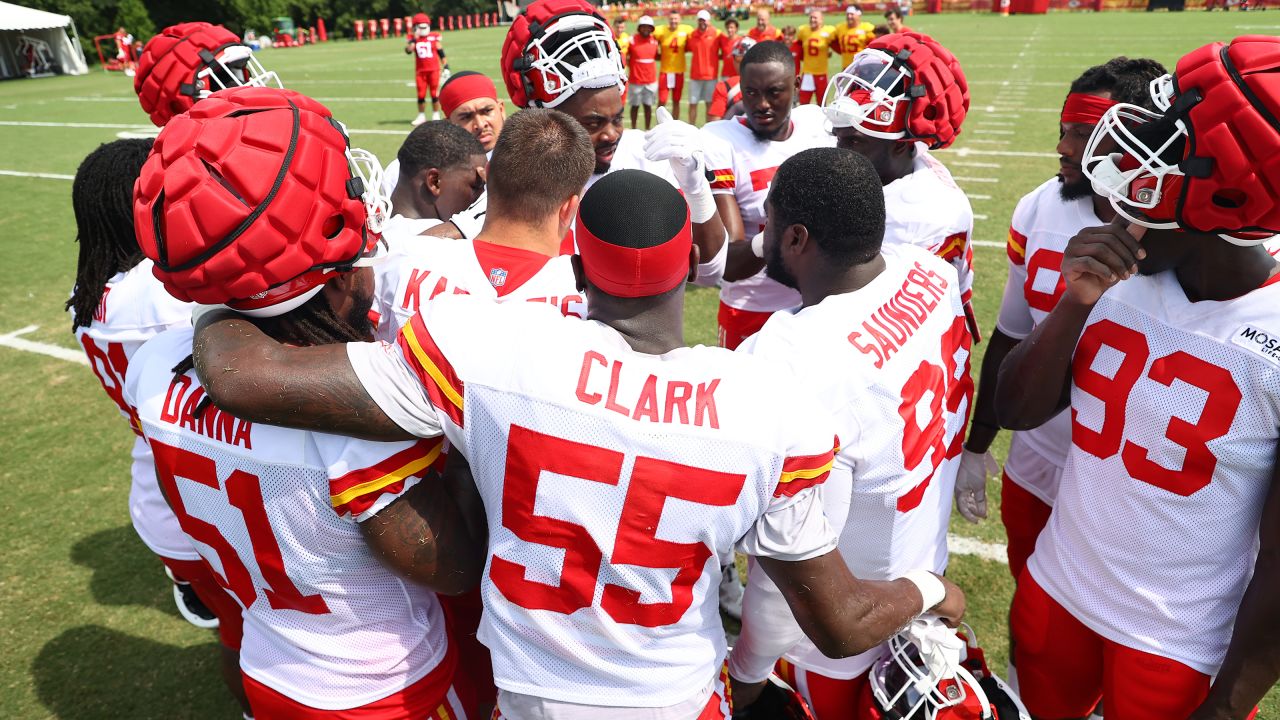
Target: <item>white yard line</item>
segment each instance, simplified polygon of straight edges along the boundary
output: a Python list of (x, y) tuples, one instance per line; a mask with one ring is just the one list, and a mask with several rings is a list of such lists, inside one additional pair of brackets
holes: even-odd
[(966, 191), (966, 196), (971, 200), (978, 200), (987, 201), (992, 199), (992, 196), (983, 194), (967, 193)]
[(1014, 135), (1016, 131), (1001, 129), (989, 129), (980, 127), (975, 129), (973, 133), (980, 134), (1005, 135)]
[(973, 217), (976, 220), (985, 220), (989, 219), (989, 216), (985, 214), (974, 214)]
[(987, 144), (1006, 145), (1010, 142), (1007, 140), (1003, 140), (987, 138), (970, 138), (967, 142), (974, 143)]
[(998, 169), (1002, 167), (1000, 163), (992, 163), (972, 161), (952, 161), (947, 165), (957, 167), (985, 168), (990, 169)]
[(89, 362), (84, 353), (49, 344), (22, 339), (20, 336), (39, 330), (39, 326), (30, 325), (20, 329), (0, 336), (0, 346), (41, 354), (62, 360), (88, 366)]
[(975, 240), (970, 242), (971, 245), (978, 247), (983, 247), (1004, 249), (1007, 243), (992, 241)]
[(1060, 157), (1055, 153), (1001, 150), (980, 149), (965, 147), (960, 148), (950, 148), (943, 150), (932, 152), (953, 152), (960, 157), (966, 157), (970, 155), (980, 155), (1004, 157), (1052, 158)]
[(992, 183), (993, 184), (1000, 182), (998, 178), (967, 176), (953, 175), (953, 179), (958, 182)]
[[(68, 123), (37, 121), (0, 121), (0, 126), (77, 128), (82, 129), (104, 129), (127, 130), (140, 135), (145, 134), (148, 138), (156, 131), (153, 126), (137, 124), (89, 123)], [(406, 127), (402, 130), (348, 128), (348, 134), (360, 134), (404, 136), (412, 129), (406, 121)]]
[(62, 174), (25, 172), (9, 170), (0, 170), (0, 176), (24, 177), (61, 180), (74, 180), (74, 176)]
[(1007, 564), (1007, 550), (1005, 544), (989, 543), (967, 537), (948, 533), (947, 539), (949, 552), (953, 554), (970, 555), (986, 560), (1003, 564)]

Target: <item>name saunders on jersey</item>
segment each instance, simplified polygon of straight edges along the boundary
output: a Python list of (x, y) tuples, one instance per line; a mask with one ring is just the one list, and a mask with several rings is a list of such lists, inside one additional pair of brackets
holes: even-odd
[(1232, 343), (1249, 350), (1275, 364), (1280, 366), (1280, 336), (1246, 324), (1241, 327), (1234, 335), (1232, 339)]

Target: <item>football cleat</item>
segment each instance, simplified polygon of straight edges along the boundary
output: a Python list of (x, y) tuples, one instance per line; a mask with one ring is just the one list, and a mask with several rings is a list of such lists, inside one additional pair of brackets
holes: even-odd
[(1280, 37), (1244, 36), (1226, 44), (1217, 41), (1180, 58), (1174, 73), (1151, 82), (1150, 91), (1157, 113), (1128, 103), (1112, 106), (1096, 126), (1086, 146), (1083, 168), (1097, 194), (1108, 199), (1117, 213), (1135, 224), (1158, 229), (1180, 229), (1217, 234), (1236, 245), (1260, 245), (1280, 233), (1280, 167), (1271, 148), (1280, 146), (1280, 88), (1274, 80), (1276, 63), (1280, 53)]
[(371, 263), (381, 246), (380, 233), (391, 208), (382, 191), (382, 168), (374, 155), (349, 145), (345, 129), (320, 102), (289, 90), (247, 87), (220, 91), (173, 120), (160, 132), (134, 189), (134, 220), (140, 247), (155, 264), (154, 274), (176, 298), (207, 304), (225, 304), (247, 315), (268, 316), (286, 312), (318, 293), (331, 274)]
[(203, 22), (190, 22), (167, 27), (147, 43), (138, 59), (134, 87), (142, 107), (155, 125), (162, 127), (174, 116), (189, 110), (194, 103), (221, 89), (244, 86), (283, 87), (277, 75), (264, 69), (249, 47), (241, 42), (238, 36), (221, 26)]
[(623, 87), (626, 77), (619, 51), (608, 22), (586, 0), (538, 0), (527, 7), (513, 22), (504, 40), (501, 56), (501, 71), (512, 102), (518, 107), (557, 107), (581, 88)]
[(205, 629), (214, 629), (220, 626), (219, 620), (216, 616), (204, 603), (199, 597), (190, 583), (178, 579), (167, 566), (164, 566), (165, 574), (172, 582), (174, 600), (179, 614), (186, 620), (194, 626)]
[(953, 54), (929, 36), (914, 31), (878, 37), (856, 55), (850, 66), (833, 77), (822, 103), (828, 120), (835, 127), (853, 127), (865, 135), (882, 139), (900, 139), (924, 142), (931, 150), (948, 147), (958, 134), (969, 107), (969, 94), (965, 75)]
[(889, 640), (886, 651), (873, 665), (870, 672), (871, 697), (862, 715), (878, 720), (1029, 720), (1030, 716), (1013, 690), (990, 672), (971, 629), (967, 625), (963, 634), (949, 628), (936, 618), (925, 616), (915, 620), (903, 631)]

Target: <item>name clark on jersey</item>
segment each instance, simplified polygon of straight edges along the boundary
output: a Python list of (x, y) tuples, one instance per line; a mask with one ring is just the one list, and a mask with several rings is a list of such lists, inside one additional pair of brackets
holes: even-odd
[(169, 385), (160, 419), (167, 423), (175, 424), (220, 442), (252, 450), (251, 441), (252, 423), (234, 417), (220, 411), (210, 402), (197, 417), (196, 410), (205, 396), (205, 391), (200, 386), (191, 391), (192, 379), (186, 375), (180, 375)]
[[(714, 394), (720, 382), (718, 378), (708, 383), (694, 383), (672, 380), (659, 380), (653, 373), (648, 376), (631, 410), (617, 398), (623, 365), (621, 361), (609, 359), (596, 351), (587, 351), (583, 358), (576, 393), (577, 400), (589, 405), (599, 405), (603, 400), (605, 408), (636, 420), (646, 420), (652, 422), (690, 424), (689, 402), (693, 401), (693, 425), (719, 429), (718, 418)], [(602, 388), (603, 368), (609, 368), (610, 372), (606, 393), (594, 392), (588, 388)], [(593, 372), (599, 364), (599, 380), (593, 382)], [(660, 393), (659, 384), (665, 385)]]
[[(915, 263), (914, 268), (908, 271), (907, 279), (897, 293), (862, 322), (862, 331), (852, 331), (847, 340), (862, 353), (875, 356), (874, 367), (878, 369), (907, 342), (945, 295), (949, 284), (944, 277)], [(859, 341), (865, 336), (869, 336), (875, 343)]]

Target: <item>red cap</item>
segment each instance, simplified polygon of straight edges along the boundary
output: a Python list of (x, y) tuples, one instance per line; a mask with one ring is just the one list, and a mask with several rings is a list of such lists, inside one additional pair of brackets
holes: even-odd
[[(585, 274), (593, 285), (612, 296), (630, 298), (660, 295), (683, 283), (690, 272), (689, 261), (692, 236), (689, 209), (680, 193), (659, 177), (640, 170), (620, 170), (606, 175), (584, 194), (578, 215), (575, 235)], [(619, 208), (632, 208), (633, 212), (619, 211)]]
[(430, 18), (424, 13), (418, 12), (413, 17), (413, 25), (424, 24), (430, 24)]
[(440, 100), (444, 114), (447, 118), (460, 105), (479, 98), (488, 98), (497, 101), (497, 92), (493, 81), (481, 73), (464, 72), (453, 76), (445, 84), (440, 92)]

